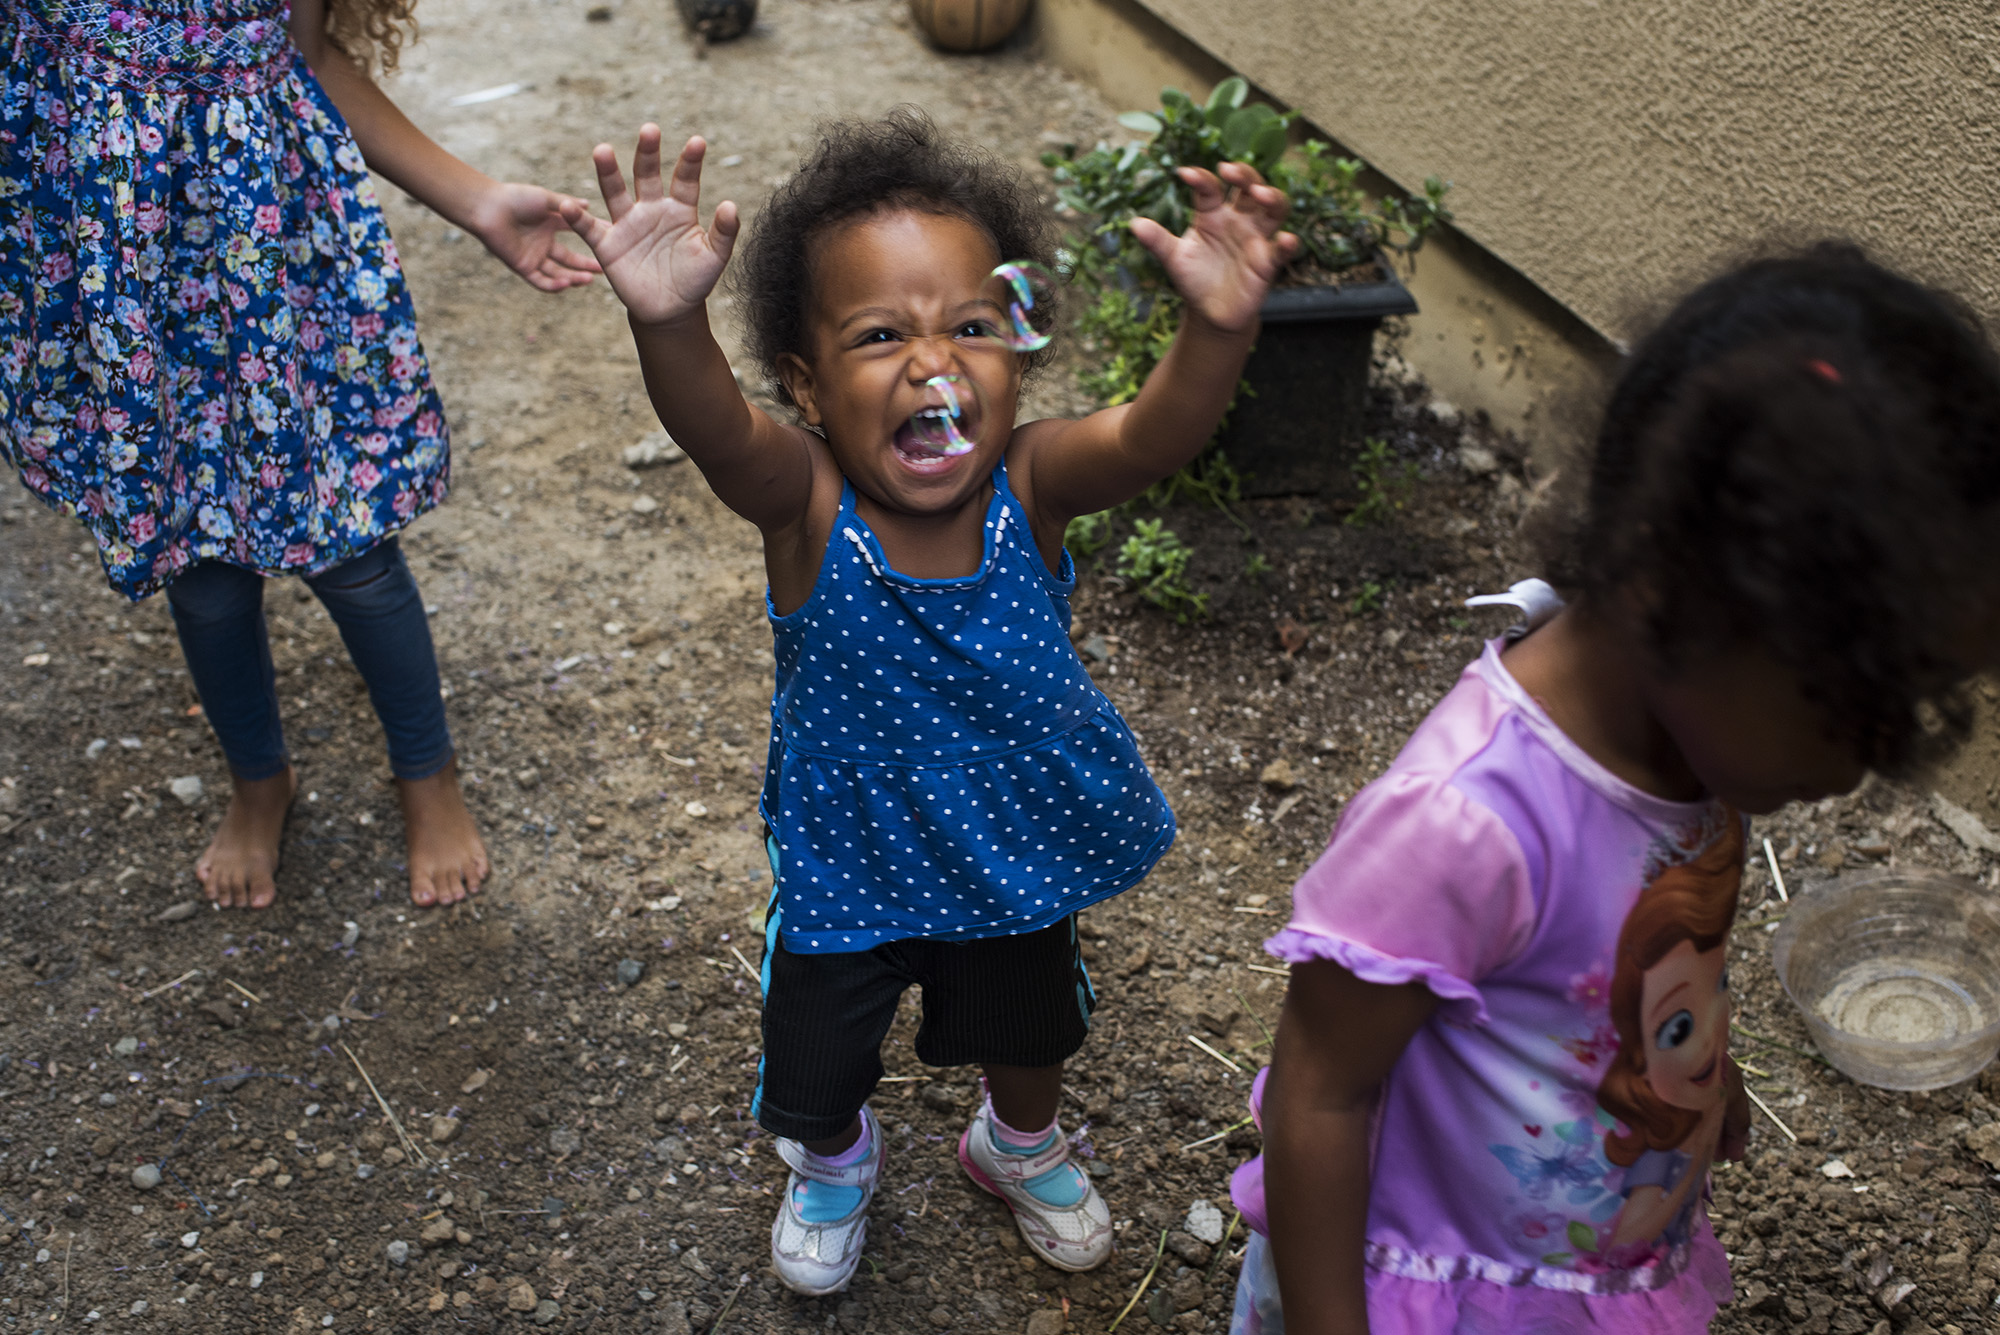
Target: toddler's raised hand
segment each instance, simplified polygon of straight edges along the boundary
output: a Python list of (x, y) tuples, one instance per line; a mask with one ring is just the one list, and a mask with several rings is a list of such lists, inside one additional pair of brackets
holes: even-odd
[(719, 205), (706, 232), (701, 226), (698, 214), (700, 169), (707, 145), (699, 136), (690, 139), (682, 151), (666, 189), (662, 190), (660, 128), (650, 123), (642, 127), (633, 163), (633, 180), (629, 191), (611, 147), (602, 143), (592, 152), (600, 187), (611, 219), (608, 223), (589, 214), (578, 201), (563, 208), (564, 219), (592, 250), (609, 282), (635, 321), (645, 324), (669, 324), (700, 308), (715, 286), (732, 251), (741, 222), (733, 202)]
[(1221, 330), (1241, 331), (1256, 319), (1266, 291), (1298, 249), (1297, 237), (1280, 229), (1290, 201), (1245, 163), (1222, 163), (1216, 175), (1199, 168), (1183, 167), (1178, 174), (1192, 189), (1195, 212), (1191, 224), (1179, 238), (1151, 219), (1133, 218), (1131, 226), (1135, 238), (1159, 259), (1190, 308)]

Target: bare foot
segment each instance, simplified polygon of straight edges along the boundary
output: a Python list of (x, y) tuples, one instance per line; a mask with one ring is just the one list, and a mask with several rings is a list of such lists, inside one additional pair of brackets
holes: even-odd
[(297, 786), (295, 773), (288, 767), (281, 774), (257, 781), (234, 780), (231, 800), (213, 840), (195, 866), (206, 897), (225, 908), (267, 908), (275, 899), (275, 880), (282, 829)]
[(490, 862), (462, 796), (454, 760), (438, 773), (423, 780), (397, 781), (406, 827), (411, 900), (418, 907), (456, 903), (479, 891), (490, 870)]

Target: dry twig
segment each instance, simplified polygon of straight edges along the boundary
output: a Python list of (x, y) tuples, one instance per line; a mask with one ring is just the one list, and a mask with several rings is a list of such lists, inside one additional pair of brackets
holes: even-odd
[(1239, 990), (1232, 988), (1230, 992), (1244, 1009), (1258, 1025), (1264, 1035), (1266, 1043), (1274, 1045), (1275, 1039), (1273, 1032), (1270, 1028), (1255, 1011), (1247, 1000)]
[(254, 1003), (261, 1003), (263, 999), (241, 985), (230, 979), (222, 980), (229, 986)]
[(1780, 867), (1770, 839), (1766, 836), (1762, 842), (1769, 869), (1781, 903), (1789, 903), (1789, 897)]
[(1107, 1335), (1113, 1335), (1124, 1319), (1128, 1316), (1144, 1295), (1158, 1271), (1160, 1266), (1168, 1230), (1162, 1229), (1151, 1267), (1146, 1272), (1133, 1296), (1107, 1328)]
[(717, 1335), (730, 1311), (732, 1310), (749, 1281), (748, 1275), (744, 1275), (739, 1280), (738, 1284), (714, 1323), (710, 1328), (709, 1335)]
[(343, 1042), (340, 1046), (361, 1075), (401, 1142), (405, 1153), (412, 1160), (426, 1167), (434, 1167), (433, 1163), (409, 1134), (353, 1051)]
[(1230, 1069), (1233, 1073), (1242, 1074), (1242, 1069), (1236, 1063), (1194, 1035), (1190, 1034), (1186, 1036), (1189, 1042)]
[(179, 986), (191, 978), (196, 977), (201, 971), (197, 968), (192, 968), (178, 977), (163, 985), (140, 994), (139, 1000), (146, 1000)]
[(1235, 1131), (1252, 1123), (1253, 1117), (1246, 1116), (1237, 1122), (1212, 1135), (1182, 1146), (1181, 1152), (1185, 1152), (1223, 1139)]
[(1756, 1092), (1745, 1085), (1744, 1090), (1753, 1103), (1761, 1110), (1769, 1120), (1795, 1144), (1800, 1139), (1772, 1110)]

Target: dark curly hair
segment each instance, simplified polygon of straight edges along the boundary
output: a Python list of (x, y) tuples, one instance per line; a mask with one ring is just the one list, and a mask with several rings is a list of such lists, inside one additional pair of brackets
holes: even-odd
[[(888, 210), (910, 210), (963, 218), (987, 232), (1002, 260), (1031, 260), (1046, 267), (1052, 265), (1053, 230), (1045, 210), (1019, 171), (986, 153), (949, 142), (922, 110), (905, 106), (892, 109), (881, 120), (832, 122), (821, 126), (818, 146), (761, 210), (734, 268), (733, 291), (745, 309), (750, 347), (775, 395), (788, 404), (791, 399), (776, 371), (784, 353), (807, 357), (806, 325), (812, 302), (812, 278), (820, 242), (838, 226)], [(1026, 357), (1029, 372), (1045, 364), (1053, 353), (1048, 346)]]
[(1596, 444), (1586, 510), (1556, 573), (1598, 607), (1634, 607), (1653, 657), (1668, 672), (1692, 652), (1756, 643), (1799, 676), (1807, 694), (1867, 765), (1903, 769), (1961, 736), (1967, 714), (1957, 688), (1979, 665), (1972, 639), (1991, 630), (2000, 601), (2000, 364), (1978, 320), (1960, 301), (1887, 270), (1851, 244), (1833, 242), (1744, 264), (1694, 290), (1633, 350), (1613, 391)]

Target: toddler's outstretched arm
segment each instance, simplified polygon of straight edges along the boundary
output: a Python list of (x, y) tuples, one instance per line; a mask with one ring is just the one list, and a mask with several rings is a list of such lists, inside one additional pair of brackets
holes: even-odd
[(629, 189), (610, 144), (599, 144), (592, 154), (610, 222), (591, 216), (577, 200), (565, 203), (564, 217), (595, 254), (616, 294), (626, 306), (650, 399), (671, 435), (695, 462), (720, 500), (768, 533), (795, 523), (803, 514), (811, 491), (812, 467), (804, 430), (783, 426), (746, 401), (708, 322), (706, 302), (729, 260), (741, 223), (734, 203), (722, 202), (704, 231), (699, 216), (700, 171), (707, 145), (699, 136), (689, 139), (663, 187), (660, 128), (650, 123), (641, 128)]
[(1192, 190), (1195, 213), (1187, 230), (1179, 238), (1151, 219), (1137, 218), (1130, 224), (1135, 237), (1160, 260), (1186, 304), (1179, 333), (1135, 400), (1075, 422), (1037, 424), (1027, 446), (1039, 525), (1118, 505), (1183, 466), (1205, 446), (1236, 388), (1245, 359), (1256, 336), (1263, 297), (1298, 247), (1297, 237), (1280, 229), (1290, 201), (1245, 163), (1223, 163), (1215, 175), (1198, 168), (1182, 168), (1179, 174)]
[(590, 282), (597, 262), (560, 244), (562, 195), (538, 186), (495, 181), (450, 154), (411, 123), (376, 84), (326, 37), (326, 0), (292, 0), (289, 32), (307, 63), (340, 112), (369, 166), (449, 221), (477, 237), (497, 257), (537, 289), (553, 292)]
[(1363, 1254), (1369, 1195), (1369, 1123), (1382, 1084), (1411, 1039), (1436, 1008), (1438, 998), (1422, 985), (1384, 986), (1363, 982), (1332, 961), (1294, 964), (1262, 1107), (1269, 1225), (1288, 1335), (1364, 1335), (1369, 1330), (1363, 1274)]

